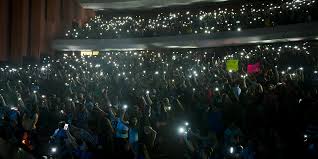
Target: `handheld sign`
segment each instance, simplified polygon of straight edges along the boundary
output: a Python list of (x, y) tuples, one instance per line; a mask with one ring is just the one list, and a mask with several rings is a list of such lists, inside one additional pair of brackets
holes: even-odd
[(227, 71), (232, 72), (237, 72), (238, 70), (238, 62), (240, 61), (236, 60), (227, 60), (226, 65), (226, 67)]

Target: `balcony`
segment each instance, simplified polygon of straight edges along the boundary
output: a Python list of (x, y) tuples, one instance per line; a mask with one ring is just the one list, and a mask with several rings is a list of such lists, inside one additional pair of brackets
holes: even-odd
[(264, 28), (241, 30), (243, 31), (234, 31), (222, 32), (211, 34), (196, 34), (172, 36), (167, 36), (143, 38), (112, 39), (58, 39), (53, 42), (52, 46), (55, 50), (64, 51), (98, 50), (137, 50), (152, 49), (175, 48), (205, 48), (209, 47), (232, 46), (245, 45), (262, 43), (286, 42), (291, 41), (314, 40), (318, 40), (318, 22), (311, 23), (305, 23), (286, 25)]

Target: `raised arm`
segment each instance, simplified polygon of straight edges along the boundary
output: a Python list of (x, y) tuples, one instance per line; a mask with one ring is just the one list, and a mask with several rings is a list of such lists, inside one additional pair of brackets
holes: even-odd
[(6, 86), (10, 93), (11, 91), (12, 93), (12, 89), (10, 85), (10, 81), (7, 81), (6, 84)]
[(5, 102), (4, 98), (0, 93), (0, 102), (3, 106), (7, 106), (6, 102)]
[(187, 147), (191, 152), (192, 153), (196, 152), (195, 151), (193, 144), (188, 140), (186, 135), (184, 135), (184, 140)]
[(177, 105), (178, 106), (180, 110), (184, 111), (184, 107), (183, 106), (179, 100), (180, 99), (176, 99)]
[(274, 69), (275, 78), (275, 82), (278, 83), (280, 81), (280, 77), (277, 69), (277, 66), (275, 66)]
[(152, 105), (153, 103), (149, 95), (150, 94), (146, 94), (146, 98), (147, 102), (148, 105)]
[(111, 102), (108, 96), (108, 90), (107, 89), (103, 89), (102, 92), (104, 99), (106, 100), (107, 106), (112, 106)]
[(66, 130), (66, 134), (70, 143), (73, 147), (73, 148), (77, 148), (78, 146), (78, 144), (76, 142), (76, 138), (71, 135), (69, 131), (70, 130)]

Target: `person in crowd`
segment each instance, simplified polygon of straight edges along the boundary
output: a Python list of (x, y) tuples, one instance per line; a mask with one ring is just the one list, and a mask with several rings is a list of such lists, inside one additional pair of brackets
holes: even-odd
[[(17, 68), (13, 66), (0, 67), (0, 134), (3, 139), (29, 150), (37, 156), (41, 156), (48, 152), (43, 145), (56, 144), (58, 148), (49, 150), (55, 154), (60, 154), (59, 158), (102, 158), (106, 155), (112, 158), (155, 158), (159, 155), (178, 153), (183, 154), (185, 147), (190, 157), (197, 158), (220, 158), (227, 157), (233, 154), (246, 158), (283, 158), (290, 157), (290, 151), (298, 153), (303, 141), (303, 124), (312, 124), (317, 123), (316, 115), (317, 95), (317, 81), (314, 80), (317, 75), (317, 55), (312, 53), (308, 43), (286, 43), (268, 45), (236, 47), (229, 50), (223, 50), (224, 54), (216, 55), (199, 50), (160, 53), (156, 51), (122, 51), (107, 52), (103, 55), (96, 56), (82, 57), (75, 55), (66, 55), (54, 58), (48, 57), (40, 64), (23, 66)], [(239, 59), (238, 71), (229, 71), (226, 66), (227, 59)], [(176, 144), (180, 134), (174, 130), (181, 125), (184, 126), (185, 120), (189, 124), (182, 134), (183, 144)], [(260, 70), (254, 74), (249, 72), (244, 67), (252, 63), (260, 63)], [(304, 63), (289, 63), (294, 58)], [(301, 114), (305, 114), (305, 120), (301, 119)], [(68, 123), (68, 129), (63, 129)], [(59, 125), (56, 130), (54, 125)], [(52, 138), (48, 135), (53, 133)]]

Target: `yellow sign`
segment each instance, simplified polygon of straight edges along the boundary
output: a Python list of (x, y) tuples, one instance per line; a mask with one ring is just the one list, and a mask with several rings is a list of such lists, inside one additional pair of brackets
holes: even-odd
[(94, 56), (98, 56), (99, 55), (99, 51), (93, 51), (92, 54)]
[(228, 60), (226, 63), (226, 67), (227, 71), (232, 72), (237, 72), (238, 70), (238, 62), (240, 61), (236, 60)]
[(81, 51), (81, 56), (91, 56), (92, 55), (92, 51)]
[(98, 56), (99, 55), (99, 51), (93, 51), (87, 50), (89, 51), (81, 51), (81, 56)]

